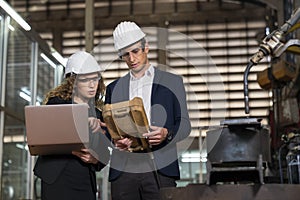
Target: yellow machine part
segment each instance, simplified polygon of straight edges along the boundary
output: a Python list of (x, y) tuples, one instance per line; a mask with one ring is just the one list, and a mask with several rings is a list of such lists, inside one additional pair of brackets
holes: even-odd
[[(257, 80), (261, 88), (265, 89), (267, 90), (272, 88), (272, 79), (276, 80), (274, 81), (286, 82), (291, 81), (296, 75), (296, 67), (282, 60), (279, 61), (279, 62), (272, 64), (271, 68), (266, 68), (266, 69), (262, 71), (257, 73)], [(270, 70), (271, 70), (271, 74), (270, 72), (267, 71)]]
[(286, 51), (294, 54), (300, 55), (300, 47), (298, 46), (291, 46), (289, 47), (288, 47)]
[[(288, 47), (286, 51), (292, 53), (300, 55), (300, 47), (298, 46), (291, 46), (289, 47)], [(297, 23), (289, 29), (287, 33), (290, 33), (300, 28), (300, 22)]]

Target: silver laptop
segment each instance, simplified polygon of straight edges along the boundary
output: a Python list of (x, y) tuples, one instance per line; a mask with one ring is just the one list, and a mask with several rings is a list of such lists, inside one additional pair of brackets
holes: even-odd
[(74, 150), (79, 150), (89, 144), (88, 106), (87, 104), (58, 104), (56, 105), (26, 106), (25, 107), (25, 120), (27, 139), (29, 150), (31, 155), (43, 155), (66, 154), (70, 154)]

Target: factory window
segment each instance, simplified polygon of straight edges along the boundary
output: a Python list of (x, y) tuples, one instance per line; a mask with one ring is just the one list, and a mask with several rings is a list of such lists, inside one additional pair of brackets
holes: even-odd
[[(168, 43), (169, 47), (168, 52), (168, 65), (172, 70), (184, 76), (189, 89), (187, 98), (191, 119), (194, 125), (194, 135), (197, 136), (199, 127), (217, 126), (221, 120), (226, 119), (245, 118), (244, 106), (243, 77), (245, 69), (250, 58), (258, 49), (257, 33), (263, 31), (266, 25), (265, 21), (249, 21), (245, 19), (244, 21), (234, 22), (228, 22), (225, 20), (219, 23), (210, 23), (194, 25), (176, 25), (170, 26), (169, 37)], [(267, 67), (266, 62), (253, 68), (249, 76), (250, 98), (250, 103), (251, 109), (250, 116), (264, 119), (263, 123), (267, 124), (266, 117), (267, 117), (270, 104), (270, 98), (268, 92), (260, 88), (256, 80), (256, 73)]]

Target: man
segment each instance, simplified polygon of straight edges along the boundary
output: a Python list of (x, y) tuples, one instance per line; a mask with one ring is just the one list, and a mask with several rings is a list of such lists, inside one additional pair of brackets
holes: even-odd
[(142, 134), (148, 141), (151, 147), (151, 152), (129, 152), (127, 151), (130, 146), (132, 141), (127, 138), (113, 141), (116, 147), (112, 153), (109, 178), (111, 182), (111, 192), (113, 200), (151, 200), (160, 199), (160, 188), (165, 187), (176, 187), (176, 180), (180, 179), (179, 167), (177, 157), (176, 142), (180, 141), (187, 137), (191, 131), (191, 127), (187, 110), (185, 91), (182, 78), (177, 75), (162, 71), (150, 64), (148, 58), (149, 48), (145, 38), (145, 33), (133, 22), (129, 22), (125, 21), (120, 23), (115, 29), (113, 33), (115, 47), (121, 60), (125, 61), (129, 68), (129, 73), (113, 82), (107, 86), (105, 104), (111, 104), (130, 100), (137, 96), (142, 98), (145, 110), (150, 126), (150, 132)]

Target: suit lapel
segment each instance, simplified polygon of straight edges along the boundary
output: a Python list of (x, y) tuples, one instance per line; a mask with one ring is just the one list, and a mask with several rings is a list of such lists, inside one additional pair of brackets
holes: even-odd
[(124, 102), (125, 101), (129, 100), (129, 90), (130, 78), (130, 74), (128, 73), (127, 75), (123, 77), (122, 84), (122, 92), (123, 90), (122, 94), (123, 93), (122, 97), (124, 98)]
[(115, 85), (112, 90), (111, 96), (110, 103), (116, 103), (129, 100), (129, 74), (128, 74), (123, 77), (119, 78), (115, 84)]
[(154, 72), (154, 76), (152, 88), (151, 95), (151, 102), (153, 102), (152, 99), (153, 99), (156, 92), (156, 90), (159, 84), (161, 77), (162, 73), (161, 75), (161, 71), (154, 67), (155, 71)]

